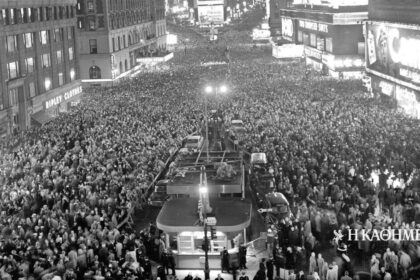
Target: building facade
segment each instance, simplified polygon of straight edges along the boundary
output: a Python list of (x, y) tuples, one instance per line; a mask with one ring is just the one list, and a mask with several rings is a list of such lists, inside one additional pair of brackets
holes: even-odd
[(137, 58), (147, 56), (155, 55), (166, 49), (166, 31), (165, 8), (165, 0), (77, 0), (77, 31), (79, 38), (80, 66), (80, 73), (83, 81), (113, 81), (125, 76), (133, 71), (137, 65)]
[[(285, 4), (289, 7), (279, 9), (280, 22), (282, 39), (294, 43), (304, 45), (304, 53), (306, 64), (312, 66), (316, 70), (335, 77), (360, 77), (364, 70), (364, 45), (363, 26), (362, 22), (367, 19), (367, 0), (342, 1), (316, 0), (294, 0), (293, 5)], [(277, 10), (271, 12), (274, 16), (277, 12)]]
[(365, 80), (366, 85), (375, 95), (385, 97), (395, 101), (398, 106), (407, 114), (413, 118), (420, 119), (420, 4), (418, 1), (410, 0), (399, 2), (388, 0), (370, 0), (369, 5), (369, 12), (368, 19), (365, 23), (366, 49), (366, 66), (367, 80)]
[(59, 1), (51, 0), (10, 0), (8, 1), (0, 1), (0, 40), (3, 44), (0, 54), (0, 135), (4, 135), (24, 129), (36, 123), (43, 123), (60, 113), (66, 111), (79, 100), (82, 91), (79, 78), (77, 40), (75, 33), (76, 21), (75, 0), (63, 0)]

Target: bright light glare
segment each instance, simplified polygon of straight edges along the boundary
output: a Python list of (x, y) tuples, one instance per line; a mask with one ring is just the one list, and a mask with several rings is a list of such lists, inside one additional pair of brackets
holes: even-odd
[(211, 86), (206, 86), (205, 91), (205, 92), (209, 94), (210, 93), (212, 93), (213, 89)]
[(227, 91), (227, 87), (224, 85), (223, 84), (220, 88), (220, 92), (222, 93), (226, 93)]
[(208, 192), (208, 188), (206, 187), (200, 187), (200, 193), (204, 194)]

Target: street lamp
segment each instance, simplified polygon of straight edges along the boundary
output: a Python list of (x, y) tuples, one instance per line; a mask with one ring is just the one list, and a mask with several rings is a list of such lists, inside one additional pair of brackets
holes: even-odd
[(199, 191), (202, 208), (201, 209), (201, 216), (203, 220), (204, 228), (204, 244), (203, 248), (205, 253), (204, 279), (205, 280), (209, 280), (210, 278), (210, 270), (208, 260), (209, 240), (207, 234), (208, 230), (207, 225), (207, 211), (211, 212), (211, 208), (209, 204), (208, 189), (207, 185), (206, 170), (204, 164), (201, 168), (200, 185)]
[(207, 96), (214, 92), (216, 97), (219, 92), (223, 94), (226, 93), (227, 93), (228, 89), (226, 85), (222, 85), (218, 87), (213, 87), (209, 85), (205, 87), (205, 94), (206, 92), (205, 101), (205, 116), (206, 136), (206, 159), (208, 163), (209, 161), (209, 146), (208, 127), (208, 101)]

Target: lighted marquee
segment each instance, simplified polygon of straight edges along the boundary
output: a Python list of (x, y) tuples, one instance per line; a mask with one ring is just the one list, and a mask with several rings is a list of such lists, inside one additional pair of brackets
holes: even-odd
[(414, 28), (410, 26), (404, 26), (391, 24), (375, 23), (367, 23), (367, 68), (368, 68), (404, 81), (410, 82), (416, 85), (420, 85), (420, 30)]
[(319, 5), (332, 7), (337, 8), (340, 6), (361, 6), (368, 5), (368, 0), (294, 0), (293, 3), (295, 5)]
[(208, 24), (213, 23), (217, 24), (225, 22), (224, 21), (224, 6), (222, 5), (210, 5), (208, 6), (198, 6), (198, 17), (201, 24)]

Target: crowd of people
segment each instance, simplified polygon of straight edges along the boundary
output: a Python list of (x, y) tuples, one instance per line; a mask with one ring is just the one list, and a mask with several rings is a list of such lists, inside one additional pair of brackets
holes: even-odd
[[(139, 77), (112, 87), (86, 90), (77, 108), (41, 127), (34, 127), (1, 145), (0, 161), (1, 207), (0, 279), (151, 279), (150, 259), (165, 261), (164, 245), (153, 225), (150, 230), (139, 232), (127, 222), (136, 207), (140, 209), (144, 205), (147, 188), (163, 167), (166, 160), (180, 145), (184, 137), (201, 129), (204, 97), (208, 99), (210, 107), (221, 109), (227, 121), (239, 118), (244, 121), (248, 133), (239, 145), (248, 153), (265, 152), (272, 167), (276, 190), (285, 193), (292, 208), (293, 218), (282, 220), (271, 228), (281, 242), (273, 242), (271, 257), (275, 265), (285, 255), (285, 266), (297, 272), (309, 270), (312, 279), (333, 280), (346, 274), (353, 276), (353, 261), (347, 261), (347, 252), (338, 255), (347, 266), (341, 266), (336, 278), (327, 271), (336, 270), (337, 262), (328, 267), (319, 252), (332, 238), (334, 230), (344, 233), (348, 227), (355, 228), (381, 226), (413, 228), (419, 223), (418, 177), (410, 175), (420, 166), (420, 131), (418, 123), (362, 94), (356, 82), (331, 80), (315, 74), (304, 80), (305, 68), (299, 63), (274, 61), (267, 50), (242, 47), (231, 33), (228, 41), (209, 46), (207, 41), (191, 33), (192, 40), (185, 41), (185, 48), (178, 51), (168, 70), (152, 73), (143, 73)], [(389, 250), (383, 253), (400, 257), (396, 268), (385, 258), (372, 259), (372, 276), (408, 279), (409, 270), (418, 262), (417, 245), (411, 242), (390, 245)], [(205, 97), (201, 94), (204, 82), (227, 83), (230, 92), (225, 96)], [(378, 251), (373, 244), (360, 243), (347, 245), (362, 257)], [(229, 44), (229, 65), (203, 66), (203, 62), (226, 61), (226, 45)], [(410, 255), (409, 266), (403, 254)]]

